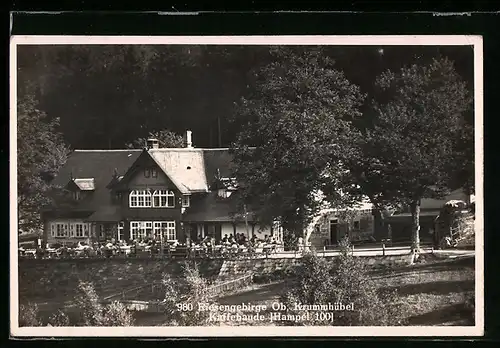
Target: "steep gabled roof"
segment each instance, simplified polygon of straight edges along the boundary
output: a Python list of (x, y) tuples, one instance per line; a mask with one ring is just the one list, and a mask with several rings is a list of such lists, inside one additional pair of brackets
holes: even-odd
[[(82, 189), (90, 191), (89, 195), (75, 203), (74, 209), (93, 211), (103, 209), (109, 211), (110, 199), (109, 189), (113, 188), (131, 168), (143, 152), (147, 153), (178, 188), (183, 193), (208, 192), (217, 175), (224, 177), (231, 177), (231, 156), (228, 149), (209, 149), (179, 148), (171, 149), (159, 148), (146, 151), (139, 149), (115, 150), (75, 150), (69, 157), (66, 163), (52, 182), (57, 186), (64, 187), (69, 181)], [(211, 195), (198, 206), (200, 211), (214, 210), (211, 212), (224, 220), (233, 208), (234, 200), (224, 201), (217, 200), (216, 196)], [(104, 215), (116, 216), (117, 212)]]
[(116, 168), (119, 173), (125, 173), (140, 154), (142, 150), (129, 149), (125, 150), (74, 150), (69, 157), (66, 163), (61, 169), (56, 177), (52, 182), (56, 186), (63, 187), (67, 184), (71, 177), (76, 178), (94, 178), (95, 191), (91, 192), (87, 197), (77, 204), (77, 209), (87, 209), (92, 211), (96, 210), (99, 206), (107, 205), (110, 199), (109, 191), (106, 187), (112, 178)]
[(147, 150), (151, 157), (182, 193), (201, 192), (205, 192), (209, 189), (205, 172), (206, 171), (204, 157), (202, 149), (184, 148), (169, 149), (165, 148), (153, 149)]
[(217, 176), (228, 177), (232, 176), (232, 156), (229, 152), (228, 148), (201, 149), (195, 148), (162, 148), (158, 149), (151, 149), (147, 151), (153, 159), (164, 172), (182, 193), (203, 192), (207, 192)]

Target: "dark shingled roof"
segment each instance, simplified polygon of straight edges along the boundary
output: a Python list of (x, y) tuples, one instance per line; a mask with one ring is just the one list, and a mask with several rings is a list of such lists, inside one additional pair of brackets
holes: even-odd
[[(88, 218), (93, 221), (117, 221), (120, 217), (120, 210), (112, 205), (109, 189), (119, 181), (119, 176), (124, 175), (144, 150), (136, 149), (129, 149), (125, 150), (75, 150), (52, 183), (64, 187), (71, 178), (93, 178), (95, 190), (90, 192), (80, 201), (73, 203), (71, 210), (87, 210), (94, 213)], [(214, 184), (217, 175), (228, 178), (232, 176), (232, 156), (227, 149), (170, 149), (156, 149), (150, 151), (150, 155), (154, 156), (161, 164), (167, 175), (174, 177), (178, 184), (188, 185), (197, 190)], [(184, 213), (184, 220), (193, 222), (204, 221), (232, 221), (237, 210), (237, 191), (226, 199), (219, 198), (216, 191), (202, 194), (202, 198), (192, 201), (192, 206)], [(188, 160), (202, 166), (199, 173), (187, 176), (179, 169)], [(242, 222), (243, 217), (241, 213), (236, 218)]]
[(229, 153), (229, 149), (225, 148), (221, 148), (219, 149), (205, 149), (203, 151), (207, 181), (209, 185), (213, 184), (219, 171), (221, 177), (232, 177), (232, 164), (233, 156)]
[(121, 212), (121, 207), (119, 206), (114, 206), (109, 205), (105, 206), (99, 207), (100, 208), (86, 219), (86, 220), (94, 222), (117, 222), (121, 221), (122, 217)]
[(237, 203), (236, 194), (232, 194), (230, 197), (223, 199), (218, 197), (217, 191), (205, 194), (196, 200), (192, 200), (191, 206), (186, 211), (183, 216), (183, 221), (190, 222), (210, 222), (233, 221), (233, 215), (237, 210)]
[[(187, 208), (183, 216), (183, 221), (190, 222), (219, 222), (244, 221), (244, 214), (242, 210), (238, 208), (238, 198), (239, 194), (237, 191), (232, 193), (228, 198), (224, 198), (218, 197), (217, 191), (212, 191), (212, 192), (205, 194), (200, 198), (193, 200), (191, 206)], [(249, 222), (253, 222), (253, 214), (250, 207), (247, 211), (247, 217)]]
[(100, 207), (108, 205), (110, 201), (110, 195), (109, 191), (106, 187), (110, 182), (113, 176), (115, 170), (121, 174), (125, 173), (143, 150), (130, 149), (126, 150), (75, 150), (69, 157), (66, 163), (55, 178), (52, 183), (57, 186), (64, 187), (71, 178), (94, 178), (95, 190), (87, 194), (89, 195), (77, 203), (76, 209), (88, 209), (93, 211)]

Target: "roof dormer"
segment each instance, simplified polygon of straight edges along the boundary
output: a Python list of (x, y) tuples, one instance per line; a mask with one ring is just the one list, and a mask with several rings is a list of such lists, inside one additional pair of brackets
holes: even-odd
[(75, 178), (71, 177), (71, 178), (67, 185), (66, 184), (66, 189), (72, 193), (73, 199), (77, 201), (81, 199), (85, 196), (87, 192), (91, 192), (95, 191), (95, 182), (94, 178)]
[(95, 182), (94, 178), (74, 178), (73, 181), (80, 191), (94, 191), (95, 189)]
[(218, 196), (218, 197), (223, 198), (229, 198), (233, 192), (237, 191), (238, 187), (237, 183), (236, 178), (232, 178), (218, 177), (220, 178), (216, 178), (215, 183), (214, 181), (213, 189), (217, 190)]
[(119, 175), (116, 169), (116, 167), (113, 173), (112, 177), (110, 181), (106, 186), (107, 189), (113, 189), (115, 185), (116, 185), (122, 180), (124, 176), (123, 175)]
[(95, 191), (95, 179), (93, 178), (75, 178), (71, 177), (70, 181), (67, 183), (66, 188), (72, 191)]

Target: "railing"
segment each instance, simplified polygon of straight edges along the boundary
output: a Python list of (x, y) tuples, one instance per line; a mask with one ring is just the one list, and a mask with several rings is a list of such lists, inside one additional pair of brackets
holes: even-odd
[[(389, 239), (385, 239), (380, 242), (376, 243), (353, 245), (350, 248), (350, 253), (353, 255), (363, 256), (363, 254), (373, 254), (368, 256), (375, 256), (398, 255), (405, 251), (411, 251), (412, 244), (407, 242), (393, 242)], [(342, 248), (338, 245), (325, 245), (322, 250), (316, 250), (316, 253), (322, 256), (336, 255), (342, 252)], [(425, 241), (420, 243), (420, 249), (432, 253), (434, 252), (434, 246), (432, 242)]]
[[(189, 250), (185, 248), (181, 248), (176, 251), (172, 251), (162, 254), (155, 254), (150, 252), (132, 253), (127, 255), (121, 254), (97, 255), (68, 255), (61, 259), (104, 259), (108, 258), (125, 259), (172, 259), (178, 258), (187, 259), (232, 260), (241, 259), (283, 258), (296, 258), (300, 257), (307, 251), (314, 249), (318, 255), (329, 256), (340, 252), (341, 248), (337, 245), (326, 245), (321, 248), (310, 246), (294, 246), (294, 250), (285, 251), (282, 246), (247, 249), (246, 250), (238, 249), (229, 249), (221, 253), (208, 250)], [(365, 244), (356, 244), (352, 246), (353, 254), (372, 253), (380, 253), (384, 255), (411, 249), (411, 242), (394, 242), (387, 239), (380, 242)], [(433, 251), (433, 247), (431, 242), (424, 241), (420, 243), (422, 249)], [(53, 258), (32, 253), (26, 256), (32, 258)]]
[(148, 288), (151, 288), (151, 293), (154, 293), (156, 289), (161, 287), (161, 282), (155, 282), (142, 285), (136, 286), (123, 290), (111, 295), (104, 297), (103, 300), (105, 302), (109, 302), (115, 300), (123, 300), (128, 297), (131, 297), (130, 294), (136, 294), (132, 297), (135, 297), (144, 290)]
[(215, 297), (219, 296), (222, 292), (231, 292), (239, 289), (249, 285), (253, 282), (253, 274), (251, 273), (244, 276), (231, 280), (221, 283), (210, 286), (207, 290), (209, 297)]
[[(253, 282), (253, 274), (249, 274), (221, 283), (217, 283), (210, 286), (206, 290), (210, 297), (217, 297), (220, 293), (225, 292), (233, 291), (250, 284)], [(154, 294), (156, 289), (162, 288), (162, 283), (158, 281), (150, 283), (146, 284), (132, 287), (107, 296), (102, 299), (103, 302), (110, 302), (114, 300), (122, 300), (133, 297), (136, 298), (138, 294), (149, 288), (151, 289), (151, 293)]]
[(145, 258), (152, 259), (175, 259), (179, 258), (184, 259), (221, 259), (226, 260), (230, 259), (253, 258), (261, 258), (278, 253), (282, 250), (283, 246), (278, 245), (274, 246), (257, 248), (235, 249), (228, 248), (221, 251), (197, 249), (188, 249), (184, 247), (180, 247), (175, 250), (167, 250), (163, 253), (153, 253), (150, 251), (133, 251), (127, 254), (119, 252), (112, 253), (78, 252), (66, 252), (62, 253), (58, 252), (53, 252), (49, 253), (41, 251), (28, 250), (18, 255), (23, 258), (48, 259), (101, 259), (114, 258), (123, 259), (134, 258), (141, 259)]
[[(137, 295), (146, 289), (151, 288), (151, 292), (154, 293), (156, 288), (161, 288), (161, 282), (154, 282), (152, 283), (138, 286), (127, 289), (103, 298), (101, 302), (104, 303), (109, 303), (113, 301), (121, 301), (129, 310), (145, 310), (155, 312), (163, 312), (163, 305), (162, 301), (156, 300), (149, 301), (137, 300)], [(249, 285), (253, 282), (253, 275), (252, 273), (227, 281), (209, 286), (206, 290), (207, 295), (211, 298), (219, 296), (223, 293), (235, 291)], [(180, 301), (185, 301), (189, 300), (189, 295), (184, 295), (180, 297)], [(131, 294), (135, 294), (133, 299), (127, 299)]]

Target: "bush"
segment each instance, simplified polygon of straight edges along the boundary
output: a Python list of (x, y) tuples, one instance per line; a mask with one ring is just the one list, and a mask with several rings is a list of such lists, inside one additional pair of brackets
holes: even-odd
[(120, 303), (116, 301), (106, 306), (102, 305), (98, 296), (92, 283), (80, 281), (78, 287), (77, 296), (75, 300), (76, 304), (80, 311), (80, 319), (78, 325), (89, 326), (133, 326), (133, 318), (130, 312)]
[(96, 292), (92, 283), (88, 282), (80, 281), (77, 288), (77, 295), (75, 299), (76, 304), (80, 311), (80, 325), (87, 326), (100, 326), (103, 321), (103, 307), (100, 302), (99, 298)]
[(167, 274), (163, 275), (163, 282), (165, 289), (165, 313), (167, 318), (166, 325), (181, 326), (203, 326), (210, 325), (209, 321), (210, 311), (204, 310), (199, 308), (198, 304), (205, 304), (209, 305), (215, 303), (208, 293), (209, 283), (201, 276), (196, 264), (193, 266), (186, 264), (183, 270), (184, 277), (180, 281), (176, 281)]
[[(75, 300), (75, 304), (79, 311), (79, 316), (71, 319), (65, 311), (59, 310), (48, 318), (47, 325), (52, 326), (132, 326), (134, 322), (133, 317), (123, 304), (115, 301), (106, 306), (102, 305), (98, 296), (92, 283), (80, 281), (77, 288), (77, 294)], [(30, 304), (26, 305), (20, 305), (19, 310), (19, 326), (43, 326), (44, 324), (39, 318), (39, 312), (36, 304)]]
[(103, 315), (101, 323), (101, 326), (133, 326), (134, 322), (133, 318), (130, 312), (126, 308), (123, 304), (117, 301), (115, 301), (105, 307), (103, 311)]
[(42, 326), (42, 324), (39, 318), (39, 313), (37, 304), (29, 303), (26, 305), (21, 304), (19, 307), (19, 326), (31, 327)]
[(70, 320), (68, 316), (64, 311), (60, 310), (57, 311), (57, 312), (50, 316), (48, 320), (48, 324), (51, 326), (61, 326), (65, 327), (70, 326)]
[[(288, 286), (289, 290), (281, 296), (281, 301), (288, 307), (284, 314), (301, 315), (308, 311), (310, 320), (297, 323), (293, 322), (286, 322), (287, 325), (313, 325), (358, 326), (368, 325), (372, 326), (403, 325), (401, 309), (397, 304), (397, 297), (395, 292), (378, 292), (367, 272), (367, 268), (360, 259), (353, 257), (350, 251), (350, 244), (344, 240), (341, 244), (342, 254), (331, 264), (324, 258), (320, 258), (314, 252), (306, 253), (302, 259), (302, 263), (296, 270), (293, 282)], [(323, 320), (315, 320), (314, 312), (319, 310), (303, 311), (305, 310), (295, 311), (294, 307), (296, 303), (304, 305), (353, 304), (354, 310), (321, 310), (321, 312), (329, 312), (333, 316), (333, 320), (326, 316)]]

